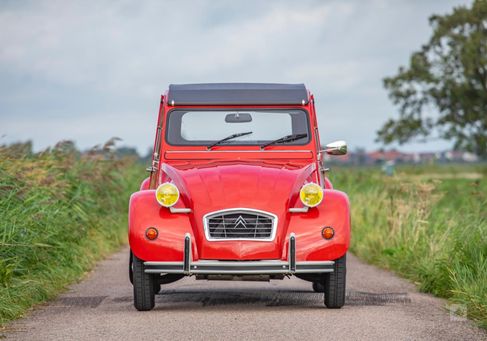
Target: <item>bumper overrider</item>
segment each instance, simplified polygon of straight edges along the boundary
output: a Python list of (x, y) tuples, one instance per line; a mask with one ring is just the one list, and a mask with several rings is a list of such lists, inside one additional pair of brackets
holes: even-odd
[(190, 234), (185, 234), (184, 245), (184, 257), (182, 262), (166, 262), (152, 261), (144, 262), (145, 272), (155, 274), (163, 273), (192, 275), (201, 274), (205, 275), (214, 274), (233, 274), (237, 275), (254, 274), (281, 274), (288, 275), (304, 273), (326, 273), (333, 272), (334, 266), (334, 261), (296, 261), (296, 238), (293, 232), (289, 237), (289, 249), (287, 261), (277, 260), (243, 261), (203, 260), (192, 262), (191, 247), (192, 243)]

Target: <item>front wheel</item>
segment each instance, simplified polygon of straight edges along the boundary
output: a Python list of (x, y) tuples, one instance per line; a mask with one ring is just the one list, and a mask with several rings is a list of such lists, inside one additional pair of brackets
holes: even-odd
[(142, 260), (133, 255), (132, 260), (133, 278), (133, 282), (134, 304), (135, 308), (140, 311), (147, 311), (153, 309), (155, 302), (155, 295), (154, 291), (155, 287), (154, 283), (155, 281), (153, 275), (144, 272), (144, 265)]
[(325, 275), (324, 284), (324, 302), (327, 308), (335, 309), (340, 308), (345, 304), (346, 273), (346, 254), (335, 261), (334, 268), (334, 272)]

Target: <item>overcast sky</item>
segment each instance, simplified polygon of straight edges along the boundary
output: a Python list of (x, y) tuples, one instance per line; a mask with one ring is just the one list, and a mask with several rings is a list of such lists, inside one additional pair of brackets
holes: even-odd
[[(457, 0), (259, 1), (2, 1), (0, 8), (0, 144), (31, 139), (37, 151), (64, 139), (74, 140), (83, 149), (105, 141), (114, 136), (122, 138), (124, 145), (135, 146), (143, 153), (152, 145), (160, 94), (172, 83), (211, 82), (276, 82), (305, 83), (315, 95), (322, 142), (345, 138), (352, 149), (361, 146), (371, 149), (381, 146), (374, 143), (375, 132), (387, 118), (397, 116), (397, 109), (391, 103), (382, 85), (382, 77), (395, 74), (399, 66), (407, 64), (409, 55), (427, 41), (431, 32), (427, 19), (432, 13), (442, 14), (450, 12), (452, 7), (469, 2)], [(404, 145), (403, 150), (440, 150), (452, 146), (447, 142)]]

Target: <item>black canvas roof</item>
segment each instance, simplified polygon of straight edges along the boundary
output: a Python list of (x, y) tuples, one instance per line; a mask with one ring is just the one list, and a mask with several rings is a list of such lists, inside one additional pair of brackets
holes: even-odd
[(236, 105), (240, 104), (257, 105), (273, 104), (294, 105), (299, 105), (308, 103), (308, 93), (304, 84), (283, 84), (261, 83), (204, 83), (200, 84), (173, 84), (169, 85), (168, 100), (169, 105)]

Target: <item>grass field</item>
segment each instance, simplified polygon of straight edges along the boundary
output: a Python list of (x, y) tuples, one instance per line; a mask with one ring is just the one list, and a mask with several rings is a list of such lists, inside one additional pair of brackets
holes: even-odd
[(464, 305), (470, 318), (478, 321), (482, 327), (487, 328), (487, 166), (446, 166), (403, 166), (398, 168), (394, 176), (388, 177), (382, 174), (379, 168), (333, 168), (330, 177), (334, 184), (335, 188), (346, 191), (350, 196), (352, 208), (352, 251), (362, 259), (395, 272), (414, 281), (422, 291), (429, 292), (449, 299), (452, 303)]
[(136, 190), (144, 174), (140, 170), (144, 168), (130, 160), (115, 160), (107, 151), (108, 147), (95, 153), (80, 155), (68, 142), (59, 144), (52, 150), (32, 156), (27, 145), (0, 147), (0, 325), (23, 314), (32, 305), (53, 297), (68, 284), (78, 279), (99, 260), (126, 242), (128, 200), (130, 193)]

